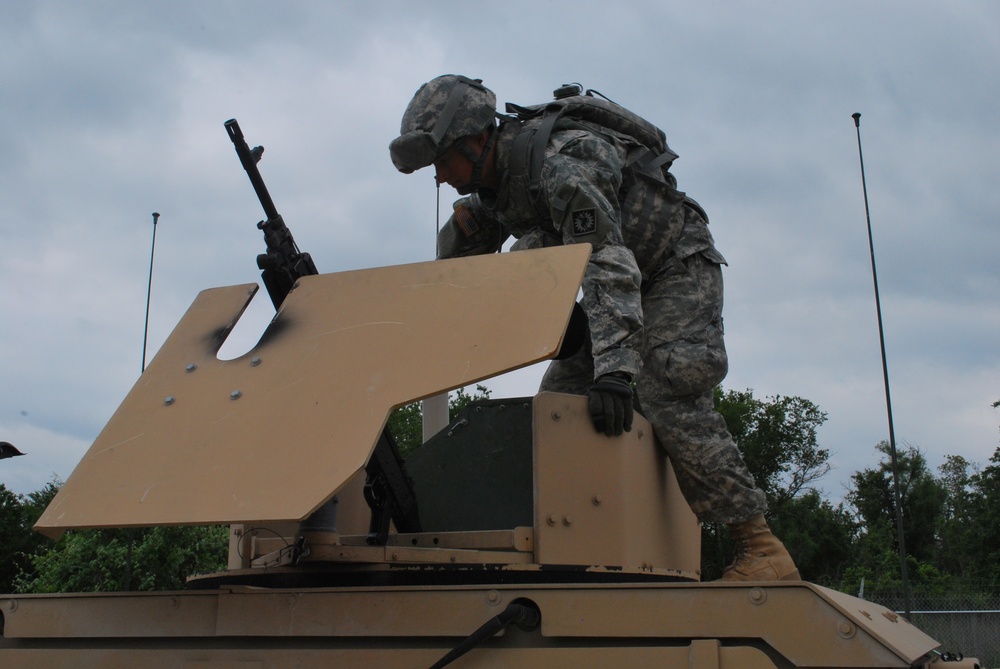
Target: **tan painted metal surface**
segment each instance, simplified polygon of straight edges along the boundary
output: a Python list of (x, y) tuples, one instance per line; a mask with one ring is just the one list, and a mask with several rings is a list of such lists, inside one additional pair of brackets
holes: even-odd
[(600, 565), (671, 571), (694, 581), (700, 576), (700, 525), (681, 493), (672, 466), (655, 441), (649, 421), (637, 415), (632, 431), (612, 439), (594, 430), (585, 397), (540, 392), (534, 399), (535, 534), (536, 560), (539, 564)]
[[(11, 651), (10, 658), (18, 669), (54, 669), (59, 666), (77, 669), (258, 669), (327, 669), (334, 667), (341, 669), (423, 669), (431, 666), (450, 649), (444, 648), (363, 648), (335, 649), (282, 648), (278, 649), (206, 648), (183, 653), (173, 649), (75, 650), (73, 664), (65, 664), (46, 651)], [(455, 669), (511, 669), (603, 669), (623, 667), (677, 667), (685, 669), (774, 669), (775, 665), (758, 649), (746, 647), (706, 647), (707, 641), (693, 641), (690, 647), (616, 648), (591, 647), (577, 648), (478, 648), (449, 665)], [(254, 657), (246, 660), (231, 659), (242, 656)]]
[(295, 520), (308, 516), (366, 463), (390, 410), (395, 406), (545, 359), (558, 350), (589, 254), (588, 244), (306, 277), (286, 300), (261, 343), (246, 356), (223, 362), (215, 355), (249, 299), (249, 286), (219, 288), (201, 293), (39, 521), (36, 529), (53, 536), (68, 528)]
[[(336, 658), (358, 668), (376, 660), (391, 666), (426, 667), (513, 601), (531, 601), (541, 613), (541, 627), (531, 632), (512, 628), (452, 666), (459, 667), (494, 667), (515, 659), (531, 666), (573, 667), (642, 666), (645, 660), (689, 667), (910, 667), (938, 645), (899, 617), (891, 621), (882, 607), (863, 601), (866, 616), (844, 607), (843, 596), (807, 583), (743, 585), (714, 584), (561, 585), (312, 589), (306, 591), (230, 588), (209, 592), (56, 596), (26, 596), (0, 600), (7, 624), (1, 657), (19, 667), (107, 666), (86, 661), (106, 653), (147, 666), (183, 667), (198, 661), (260, 662), (259, 667), (289, 666), (289, 657), (299, 658), (302, 667), (323, 666)], [(151, 649), (165, 646), (172, 650), (155, 654)], [(583, 648), (594, 654), (576, 655)]]

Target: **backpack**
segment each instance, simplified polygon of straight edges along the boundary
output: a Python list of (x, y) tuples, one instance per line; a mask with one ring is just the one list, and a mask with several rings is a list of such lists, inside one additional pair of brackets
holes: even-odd
[(549, 138), (558, 123), (560, 128), (573, 126), (583, 121), (587, 130), (599, 132), (603, 129), (619, 136), (623, 135), (642, 146), (640, 150), (630, 153), (625, 168), (671, 186), (664, 173), (678, 156), (667, 145), (665, 133), (657, 127), (596, 91), (588, 89), (585, 93), (579, 84), (567, 84), (553, 91), (554, 100), (540, 105), (522, 106), (506, 103), (506, 113), (523, 128), (513, 140), (509, 170), (513, 181), (526, 184), (531, 200), (536, 201), (541, 187), (541, 171)]

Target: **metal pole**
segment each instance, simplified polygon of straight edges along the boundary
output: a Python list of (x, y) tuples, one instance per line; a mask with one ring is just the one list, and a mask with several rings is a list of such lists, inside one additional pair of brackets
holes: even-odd
[(853, 113), (856, 128), (867, 225), (880, 345), (889, 432), (889, 441), (893, 481), (893, 488), (896, 516), (901, 575), (905, 614), (909, 618), (911, 613), (902, 510), (897, 452), (895, 442), (888, 372), (885, 347), (883, 325), (880, 302), (871, 222), (867, 191), (860, 132), (860, 113)]
[(153, 229), (148, 282), (147, 289), (147, 296), (145, 318), (144, 335), (142, 357), (142, 372), (144, 372), (146, 365), (146, 359), (150, 302), (152, 277), (153, 271), (153, 263), (155, 251), (156, 227), (160, 214), (156, 212), (152, 212), (153, 222)]

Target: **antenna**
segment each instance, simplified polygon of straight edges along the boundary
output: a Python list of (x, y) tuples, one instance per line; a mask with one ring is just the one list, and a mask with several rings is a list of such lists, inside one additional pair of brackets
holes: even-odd
[(911, 612), (902, 511), (897, 452), (895, 442), (888, 372), (878, 285), (870, 214), (861, 143), (860, 126), (861, 113), (853, 113), (856, 128), (860, 163), (870, 252), (882, 363), (889, 433), (889, 441), (893, 481), (893, 488), (896, 516), (901, 575), (905, 612), (908, 619)]
[[(422, 441), (426, 442), (450, 423), (450, 413), (449, 408), (450, 392), (443, 392), (421, 400)], [(440, 210), (441, 194), (440, 183), (435, 175), (434, 179), (436, 188), (436, 206), (435, 217), (436, 221), (435, 248), (435, 258), (437, 255), (437, 237), (440, 232)]]
[(150, 303), (151, 287), (153, 268), (153, 262), (155, 251), (156, 229), (157, 223), (160, 215), (157, 211), (152, 213), (153, 227), (152, 242), (147, 290), (147, 295), (144, 332), (142, 358), (142, 372), (145, 372), (148, 332), (148, 326)]

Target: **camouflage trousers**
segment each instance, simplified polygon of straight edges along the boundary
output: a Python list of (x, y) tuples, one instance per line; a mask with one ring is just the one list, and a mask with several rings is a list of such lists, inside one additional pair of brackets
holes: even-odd
[[(723, 288), (720, 255), (711, 248), (681, 260), (673, 258), (643, 284), (642, 302), (644, 326), (643, 366), (636, 383), (640, 411), (651, 423), (658, 441), (670, 456), (684, 497), (701, 522), (739, 523), (766, 509), (766, 496), (756, 485), (721, 415), (713, 409), (713, 389), (723, 380), (729, 368), (723, 338), (722, 316)], [(588, 335), (585, 346), (569, 358), (552, 362), (542, 379), (540, 390), (586, 395), (593, 382), (594, 369)]]

